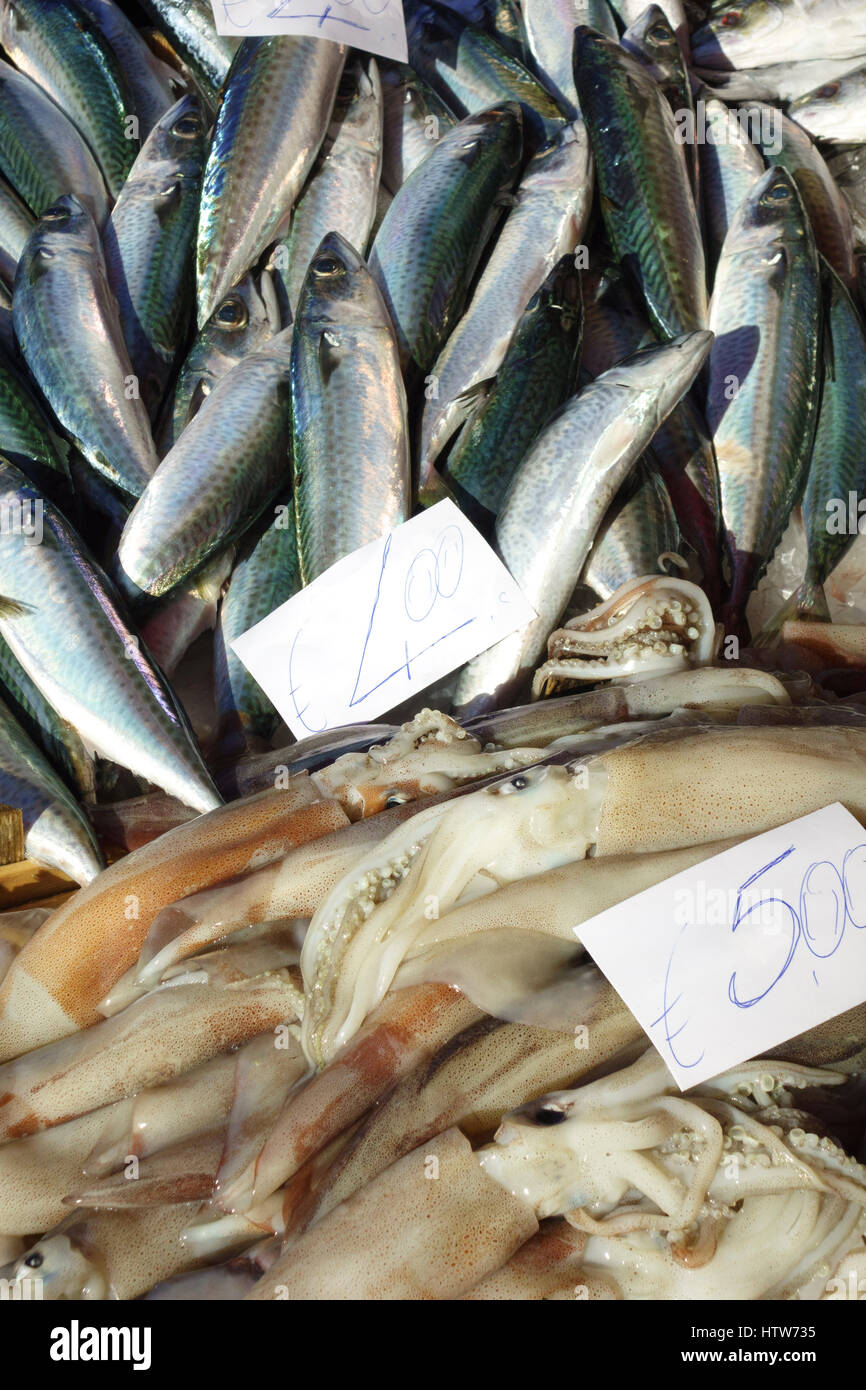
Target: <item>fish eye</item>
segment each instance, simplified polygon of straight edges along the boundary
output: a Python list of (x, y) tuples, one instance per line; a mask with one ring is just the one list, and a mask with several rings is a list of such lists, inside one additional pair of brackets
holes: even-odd
[(181, 182), (177, 179), (172, 179), (164, 185), (160, 191), (160, 196), (165, 197), (169, 197), (179, 192), (181, 188)]
[(567, 1116), (565, 1110), (560, 1106), (553, 1104), (547, 1104), (539, 1108), (535, 1114), (535, 1119), (536, 1123), (547, 1126), (560, 1124), (566, 1120)]
[(790, 198), (790, 188), (782, 182), (771, 187), (764, 196), (766, 199), (774, 201), (784, 201)]
[(23, 1262), (26, 1267), (33, 1269), (38, 1269), (44, 1264), (44, 1257), (41, 1253), (35, 1252), (26, 1257)]
[(42, 220), (61, 224), (69, 221), (70, 215), (70, 210), (59, 205), (54, 205), (45, 210), (42, 215)]
[(839, 82), (832, 82), (821, 87), (816, 91), (815, 96), (820, 99), (830, 99), (836, 96), (841, 88)]
[(344, 266), (335, 256), (326, 254), (315, 258), (311, 264), (311, 269), (314, 275), (319, 278), (334, 278), (344, 273)]
[(731, 10), (722, 15), (720, 22), (722, 26), (728, 28), (735, 27), (740, 23), (741, 17), (741, 12), (736, 10)]
[(221, 326), (233, 329), (238, 329), (246, 326), (248, 319), (247, 309), (243, 300), (236, 296), (229, 296), (220, 306), (216, 312), (215, 317), (217, 321)]
[(198, 136), (202, 130), (202, 123), (199, 117), (192, 114), (188, 114), (179, 118), (171, 130), (172, 135), (184, 139), (192, 139)]
[(652, 42), (659, 43), (666, 43), (670, 36), (670, 32), (664, 25), (658, 24), (649, 29), (647, 36)]

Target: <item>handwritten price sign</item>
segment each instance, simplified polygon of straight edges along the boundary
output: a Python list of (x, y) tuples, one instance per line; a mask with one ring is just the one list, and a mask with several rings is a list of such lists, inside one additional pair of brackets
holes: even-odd
[(534, 619), (536, 615), (499, 559), (453, 503), (445, 500), (344, 559), (234, 642), (232, 646), (298, 738), (348, 724), (369, 721), (388, 711)]
[(217, 32), (229, 36), (299, 35), (324, 38), (403, 62), (408, 60), (407, 40), (401, 0), (254, 0), (212, 0)]
[(866, 831), (842, 805), (836, 804), (756, 837), (603, 912), (575, 931), (646, 1031), (682, 1090), (696, 1085), (862, 1003), (866, 997)]

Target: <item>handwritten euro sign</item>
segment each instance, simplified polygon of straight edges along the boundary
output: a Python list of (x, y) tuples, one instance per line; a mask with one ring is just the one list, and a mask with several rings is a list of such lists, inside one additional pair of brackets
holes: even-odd
[(575, 930), (639, 1020), (682, 1088), (699, 1083), (859, 1004), (866, 998), (866, 833), (841, 805), (832, 805), (781, 828), (756, 837), (605, 912)]
[(232, 645), (298, 737), (377, 717), (412, 697), (536, 616), (496, 554), (451, 501), (443, 501), (339, 562)]

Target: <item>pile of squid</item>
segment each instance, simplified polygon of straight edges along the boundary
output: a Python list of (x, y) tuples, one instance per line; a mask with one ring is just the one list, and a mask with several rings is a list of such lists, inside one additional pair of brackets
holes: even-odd
[(837, 1299), (866, 1273), (866, 1171), (863, 1155), (866, 1005), (682, 1094), (638, 1023), (579, 943), (582, 921), (748, 837), (839, 800), (866, 825), (866, 709), (854, 700), (827, 701), (807, 676), (707, 664), (568, 694), (466, 723), (426, 709), (400, 728), (347, 731), (265, 756), (232, 802), (149, 837), (58, 907), (4, 914), (0, 926), (0, 1242), (6, 1278), (49, 1299)]

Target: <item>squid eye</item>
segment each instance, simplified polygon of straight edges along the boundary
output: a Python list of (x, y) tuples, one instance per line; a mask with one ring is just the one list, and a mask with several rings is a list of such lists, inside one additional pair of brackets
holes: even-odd
[(720, 22), (722, 26), (727, 28), (731, 27), (735, 27), (740, 23), (741, 17), (741, 12), (734, 10), (725, 13), (721, 18)]
[(567, 1119), (566, 1112), (559, 1106), (552, 1104), (541, 1106), (535, 1113), (535, 1119), (536, 1123), (547, 1126), (560, 1124)]
[(516, 790), (521, 790), (526, 788), (529, 784), (528, 778), (522, 774), (511, 779), (511, 786)]
[(28, 1268), (35, 1269), (40, 1268), (44, 1262), (44, 1256), (37, 1252), (26, 1257), (23, 1262)]
[(246, 326), (248, 319), (247, 307), (243, 300), (236, 296), (229, 296), (218, 308), (215, 315), (216, 320), (221, 326), (232, 329), (237, 329)]
[(334, 256), (328, 254), (317, 257), (311, 264), (311, 269), (314, 275), (320, 278), (334, 278), (344, 273), (344, 265)]
[(385, 809), (396, 806), (407, 804), (410, 799), (407, 794), (393, 791), (387, 793), (384, 802)]
[(840, 84), (837, 82), (832, 82), (821, 87), (816, 91), (815, 96), (820, 99), (831, 99), (837, 95), (840, 89)]
[(202, 131), (202, 123), (199, 117), (192, 114), (188, 114), (181, 117), (172, 128), (171, 134), (182, 139), (192, 139), (197, 137)]

